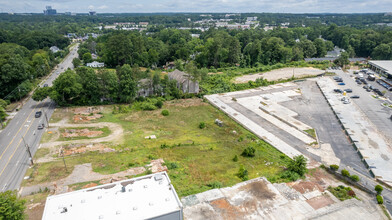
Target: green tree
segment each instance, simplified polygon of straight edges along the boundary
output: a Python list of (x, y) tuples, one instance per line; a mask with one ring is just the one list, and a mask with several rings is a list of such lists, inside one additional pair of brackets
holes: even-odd
[(302, 39), (299, 44), (299, 45), (302, 49), (304, 53), (304, 57), (309, 58), (313, 57), (317, 53), (317, 49), (316, 48), (312, 41), (306, 39)]
[(300, 156), (296, 156), (289, 162), (288, 166), (288, 170), (296, 173), (302, 176), (307, 172), (307, 167), (306, 169), (307, 163), (307, 159), (302, 155), (298, 155)]
[(33, 100), (37, 101), (41, 101), (45, 99), (49, 96), (50, 96), (51, 92), (52, 92), (52, 88), (50, 87), (41, 87), (37, 88), (34, 92), (33, 97), (32, 95)]
[(117, 72), (119, 80), (119, 98), (121, 102), (124, 102), (129, 103), (135, 98), (137, 90), (137, 85), (133, 77), (133, 72), (131, 67), (127, 64), (124, 64)]
[(24, 213), (25, 208), (25, 200), (22, 200), (18, 198), (17, 193), (16, 191), (6, 191), (4, 192), (0, 192), (0, 219), (9, 220), (22, 220), (26, 217)]
[(81, 82), (80, 76), (73, 71), (71, 70), (67, 70), (58, 77), (53, 83), (53, 90), (50, 96), (57, 104), (62, 105), (75, 104), (74, 100), (79, 98), (79, 96), (83, 89)]
[(7, 105), (8, 105), (7, 101), (0, 99), (0, 120), (1, 120), (0, 124), (3, 120), (4, 122), (5, 117), (7, 116), (6, 111), (6, 109), (5, 111)]
[(336, 64), (341, 67), (345, 67), (344, 66), (349, 64), (349, 54), (346, 52), (342, 52), (340, 56), (334, 61), (335, 63)]
[(83, 54), (82, 58), (84, 62), (85, 63), (89, 63), (93, 61), (92, 56), (90, 52), (86, 52), (88, 53)]
[(74, 58), (72, 62), (74, 67), (75, 68), (79, 67), (81, 64), (81, 60), (78, 58)]
[(313, 41), (315, 42), (313, 42), (316, 48), (316, 55), (314, 56), (319, 57), (324, 57), (327, 53), (327, 52), (326, 46), (323, 40), (319, 38), (318, 38)]
[(100, 86), (101, 94), (104, 99), (104, 100), (108, 100), (114, 102), (118, 101), (119, 89), (119, 82), (118, 77), (115, 71), (106, 70), (102, 70), (97, 73)]
[(80, 95), (83, 97), (83, 103), (88, 104), (96, 104), (100, 102), (101, 95), (101, 91), (99, 82), (98, 77), (94, 70), (94, 69), (86, 67), (81, 67), (76, 69), (76, 73), (80, 76), (80, 82), (82, 85), (83, 90), (82, 91)]
[(127, 35), (126, 35), (122, 33), (118, 34), (115, 34), (109, 37), (106, 44), (105, 45), (105, 53), (104, 57), (105, 61), (108, 65), (109, 66), (114, 67), (118, 65), (122, 66), (123, 65), (127, 63), (131, 63), (131, 56), (133, 51), (132, 49), (133, 45), (130, 39)]

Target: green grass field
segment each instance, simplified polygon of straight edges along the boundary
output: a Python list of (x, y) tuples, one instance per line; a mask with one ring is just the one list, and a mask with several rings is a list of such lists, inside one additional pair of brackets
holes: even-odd
[[(151, 111), (134, 111), (130, 113), (112, 114), (112, 106), (106, 107), (103, 118), (96, 120), (102, 122), (112, 122), (120, 124), (124, 130), (123, 144), (110, 147), (119, 151), (108, 153), (92, 152), (65, 157), (69, 172), (65, 172), (62, 160), (35, 165), (34, 171), (30, 171), (32, 178), (23, 184), (30, 185), (66, 177), (76, 164), (92, 163), (94, 171), (104, 174), (110, 174), (125, 170), (131, 167), (143, 166), (150, 163), (151, 159), (163, 158), (170, 169), (168, 173), (179, 195), (184, 196), (204, 191), (210, 189), (209, 183), (218, 182), (223, 186), (230, 186), (242, 181), (236, 175), (241, 164), (248, 170), (250, 179), (262, 176), (269, 178), (279, 175), (289, 158), (274, 148), (246, 130), (217, 109), (199, 99), (190, 99), (186, 100), (177, 100), (166, 102), (162, 109)], [(243, 150), (250, 145), (256, 148), (256, 156), (252, 158), (247, 158), (240, 156)], [(217, 126), (213, 121), (218, 118), (224, 122), (224, 127)], [(160, 115), (163, 108), (170, 111), (170, 116)], [(203, 130), (199, 128), (200, 122), (205, 122), (206, 126)], [(150, 135), (156, 135), (157, 139), (145, 139)], [(238, 155), (238, 162), (233, 161), (234, 155)]]

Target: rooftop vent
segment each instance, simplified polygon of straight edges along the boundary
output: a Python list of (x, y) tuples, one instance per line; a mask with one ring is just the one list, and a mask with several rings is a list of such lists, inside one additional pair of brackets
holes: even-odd
[(122, 193), (126, 192), (125, 186), (122, 186), (121, 192), (124, 192)]
[(118, 210), (117, 212), (116, 210), (116, 215), (122, 214), (120, 213), (122, 212)]
[(99, 197), (98, 195), (98, 199), (102, 199), (102, 198), (101, 194)]
[(156, 174), (154, 177), (155, 181), (161, 181), (163, 179), (162, 174)]
[(133, 210), (137, 210), (137, 209), (136, 205), (134, 208), (133, 206)]
[(68, 211), (66, 207), (63, 207), (60, 213), (66, 213)]
[(149, 186), (145, 185), (144, 184), (144, 188), (147, 188)]
[(82, 198), (81, 203), (85, 203), (86, 202), (84, 198), (83, 200)]
[(100, 214), (99, 219), (104, 219), (104, 217), (105, 216), (101, 215)]
[(149, 206), (153, 206), (154, 205), (152, 201), (151, 203), (150, 201)]

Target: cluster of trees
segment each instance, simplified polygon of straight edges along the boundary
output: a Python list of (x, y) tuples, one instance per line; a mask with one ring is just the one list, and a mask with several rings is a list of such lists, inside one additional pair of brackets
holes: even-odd
[(7, 96), (7, 100), (14, 100), (24, 96), (32, 89), (33, 85), (32, 83), (34, 79), (47, 75), (53, 66), (57, 64), (54, 54), (46, 50), (40, 49), (31, 51), (24, 47), (13, 43), (1, 43), (0, 46), (0, 97), (3, 98)]
[(168, 97), (179, 98), (183, 95), (176, 86), (176, 82), (168, 79), (167, 74), (162, 78), (159, 72), (152, 73), (146, 72), (142, 72), (138, 66), (131, 67), (127, 63), (114, 71), (106, 69), (96, 71), (95, 69), (84, 67), (80, 67), (75, 70), (68, 70), (61, 74), (53, 83), (53, 87), (43, 87), (36, 90), (32, 98), (37, 101), (43, 100), (48, 96), (61, 106), (74, 105), (90, 105), (106, 103), (129, 103), (136, 99), (138, 88), (138, 80), (144, 78), (150, 78), (153, 86), (155, 95), (160, 96), (164, 95)]

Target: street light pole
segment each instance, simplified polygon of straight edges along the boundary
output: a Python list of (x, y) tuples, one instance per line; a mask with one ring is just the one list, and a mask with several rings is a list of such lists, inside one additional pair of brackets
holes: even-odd
[(47, 124), (48, 129), (49, 127), (49, 123), (46, 112), (44, 112), (45, 117)]
[(68, 172), (67, 167), (65, 161), (63, 149), (61, 149), (61, 154), (63, 161), (66, 171), (67, 172)]
[(34, 165), (33, 159), (30, 149), (29, 145), (26, 143), (24, 137), (22, 137), (24, 143), (26, 147), (26, 149), (29, 155), (29, 160), (30, 158), (31, 165)]

